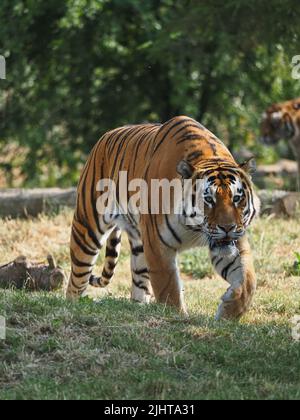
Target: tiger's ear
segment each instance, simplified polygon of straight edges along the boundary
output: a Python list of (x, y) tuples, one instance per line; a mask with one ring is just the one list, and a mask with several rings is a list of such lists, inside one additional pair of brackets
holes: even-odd
[(177, 173), (182, 176), (183, 179), (188, 179), (192, 177), (194, 172), (194, 168), (188, 162), (184, 160), (183, 160), (179, 162), (177, 166)]
[(255, 158), (254, 159), (253, 157), (249, 159), (242, 164), (241, 163), (240, 168), (249, 174), (252, 175), (256, 172), (257, 168), (257, 164)]

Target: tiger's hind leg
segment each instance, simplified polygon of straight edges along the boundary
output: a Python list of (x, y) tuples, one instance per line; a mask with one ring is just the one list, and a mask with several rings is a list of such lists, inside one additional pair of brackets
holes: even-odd
[(122, 232), (117, 226), (112, 232), (109, 237), (106, 244), (106, 249), (105, 262), (101, 277), (97, 277), (93, 275), (90, 278), (89, 283), (94, 287), (99, 287), (103, 288), (109, 285), (115, 273), (115, 269), (119, 258), (121, 247), (121, 240)]
[[(71, 240), (71, 273), (66, 293), (67, 300), (75, 300), (82, 296), (86, 290), (91, 280), (93, 269), (95, 265), (100, 251), (110, 234), (112, 234), (112, 239), (120, 233), (113, 231), (115, 227), (110, 224), (100, 223), (101, 227), (101, 231), (94, 229), (86, 223), (79, 221), (75, 215), (73, 222)], [(110, 269), (105, 275), (110, 276), (111, 272)]]
[(88, 286), (90, 277), (91, 277), (93, 269), (98, 257), (100, 249), (102, 248), (103, 240), (103, 235), (98, 232), (96, 234), (90, 226), (85, 223), (79, 221), (75, 216), (73, 221), (70, 247), (71, 261), (71, 273), (66, 293), (67, 299), (74, 300), (83, 295)]
[(131, 237), (129, 233), (129, 239), (131, 250), (131, 263), (132, 281), (132, 285), (131, 300), (141, 303), (150, 303), (153, 294), (150, 279), (150, 277), (146, 261), (142, 239), (138, 233)]
[(256, 289), (256, 279), (250, 246), (247, 238), (244, 237), (238, 241), (237, 246), (238, 251), (237, 254), (230, 257), (226, 256), (220, 256), (217, 251), (211, 251), (212, 262), (216, 270), (230, 285), (230, 287), (222, 298), (222, 302), (218, 310), (216, 317), (217, 320), (224, 319), (238, 319), (247, 312), (252, 302)]

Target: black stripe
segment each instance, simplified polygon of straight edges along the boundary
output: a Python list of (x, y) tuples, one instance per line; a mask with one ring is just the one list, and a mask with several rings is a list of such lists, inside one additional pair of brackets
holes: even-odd
[(204, 176), (208, 176), (213, 173), (218, 172), (228, 172), (235, 175), (238, 175), (238, 168), (234, 169), (233, 166), (229, 167), (221, 167), (217, 166), (213, 168), (206, 171), (205, 172), (203, 175)]
[(138, 256), (139, 254), (144, 253), (144, 247), (142, 246), (138, 246), (133, 248), (132, 249), (132, 253), (134, 256)]
[(212, 176), (208, 178), (208, 182), (210, 183), (214, 183), (217, 179), (217, 176)]
[(71, 257), (72, 263), (78, 267), (93, 267), (93, 265), (91, 264), (86, 263), (81, 261), (76, 258), (73, 251), (71, 249)]
[[(169, 128), (163, 136), (160, 142), (156, 145), (154, 149), (154, 153), (155, 153), (165, 140), (167, 137), (175, 127), (179, 126), (187, 122), (191, 121), (190, 117), (189, 119), (188, 117), (187, 119), (185, 119), (178, 121)], [(171, 120), (170, 122), (174, 121), (175, 120)], [(176, 118), (175, 119), (176, 121)]]
[(89, 284), (93, 286), (94, 286), (95, 281), (100, 287), (102, 287), (101, 284), (101, 278), (99, 277), (94, 276), (96, 275), (92, 275), (89, 280)]
[(136, 143), (135, 147), (135, 151), (134, 156), (132, 161), (133, 163), (133, 169), (132, 173), (134, 174), (135, 173), (135, 169), (137, 161), (137, 156), (140, 148), (147, 136), (152, 133), (152, 129), (151, 131), (145, 133), (140, 137)]
[(177, 234), (171, 225), (169, 219), (167, 215), (165, 215), (165, 218), (167, 225), (168, 228), (177, 242), (181, 244), (182, 244), (182, 241)]
[[(130, 132), (126, 138), (127, 142), (126, 143), (123, 151), (122, 152), (122, 156), (118, 165), (119, 171), (117, 172), (119, 172), (123, 169), (123, 165), (126, 155), (127, 150), (131, 141), (135, 139), (138, 135), (146, 129), (147, 128), (144, 125), (140, 126), (136, 126), (132, 133), (130, 130)], [(119, 197), (120, 193), (119, 188), (119, 182), (120, 180), (118, 175), (116, 190), (117, 192), (117, 201), (119, 204)], [(114, 179), (115, 171), (113, 171), (112, 176), (113, 180)], [(125, 143), (122, 143), (122, 149), (124, 144)], [(127, 193), (128, 191), (128, 184), (127, 186)]]
[[(94, 149), (94, 150), (91, 156), (90, 155), (88, 166), (84, 179), (82, 179), (80, 191), (81, 191), (82, 196), (81, 201), (82, 199), (83, 211), (84, 215), (86, 220), (88, 220), (88, 217), (86, 203), (86, 185), (92, 162), (92, 159), (96, 149)], [(91, 201), (90, 199), (89, 201)]]
[(215, 255), (212, 259), (212, 262), (215, 266), (215, 261), (219, 258), (216, 256)]
[(117, 251), (114, 249), (107, 247), (106, 250), (106, 258), (118, 258), (119, 255)]
[(185, 136), (177, 142), (177, 146), (178, 145), (187, 141), (196, 140), (202, 141), (203, 140), (207, 140), (205, 136), (202, 136), (198, 134), (189, 134)]
[(114, 247), (114, 248), (118, 246), (121, 242), (121, 237), (119, 238), (115, 238), (109, 239), (110, 246)]
[(195, 152), (194, 152), (189, 155), (188, 155), (187, 159), (188, 161), (195, 160), (202, 156), (203, 156), (203, 152), (201, 151), (197, 151)]
[(82, 273), (77, 274), (73, 271), (75, 270), (72, 270), (72, 275), (76, 277), (77, 278), (81, 278), (86, 277), (86, 276), (91, 274), (93, 272), (91, 271), (90, 271)]
[(209, 145), (212, 151), (214, 156), (217, 156), (217, 148), (215, 144), (211, 142), (209, 142)]
[(91, 238), (95, 246), (99, 249), (103, 248), (102, 247), (101, 243), (100, 242), (96, 236), (93, 230), (87, 225), (86, 228), (88, 232), (89, 237)]
[(134, 279), (132, 279), (135, 286), (140, 289), (145, 290), (149, 295), (149, 291), (147, 287), (141, 282), (139, 282), (133, 278)]
[(251, 204), (253, 209), (253, 213), (249, 220), (248, 224), (250, 224), (255, 216), (256, 214), (256, 210), (254, 206), (254, 200), (253, 195), (251, 190), (249, 190), (249, 192), (251, 199)]
[(112, 133), (110, 139), (109, 137), (108, 143), (112, 143), (107, 145), (108, 154), (109, 156), (112, 155), (113, 150), (121, 137), (122, 137), (125, 132), (128, 131), (128, 128), (124, 127), (119, 128), (116, 132)]
[(223, 269), (221, 274), (224, 279), (227, 279), (228, 270), (235, 264), (238, 258), (240, 258), (240, 255), (238, 255), (234, 260)]
[[(131, 128), (125, 132), (119, 144), (119, 146), (116, 153), (115, 154), (115, 158), (112, 167), (110, 179), (114, 179), (116, 168), (120, 155), (125, 143), (130, 135), (136, 131), (137, 127), (138, 126), (133, 126), (133, 128)], [(120, 169), (120, 166), (119, 167)]]
[(85, 254), (92, 256), (97, 256), (98, 254), (98, 252), (95, 252), (91, 251), (81, 243), (75, 231), (73, 229), (73, 239), (74, 239), (76, 243)]
[[(88, 248), (93, 251), (99, 250), (100, 248), (99, 249), (97, 246), (95, 250), (91, 245), (92, 244), (89, 244), (85, 237), (85, 235), (80, 232), (80, 230), (75, 226), (77, 225), (73, 225), (73, 231), (75, 231), (75, 232), (79, 238), (83, 241)], [(81, 225), (83, 224), (81, 223), (80, 223)], [(86, 228), (84, 225), (83, 226)]]
[(86, 285), (77, 286), (74, 282), (72, 276), (71, 277), (71, 282), (72, 286), (78, 290), (82, 290), (86, 288)]
[[(94, 168), (93, 179), (91, 187), (92, 190), (94, 195), (92, 197), (91, 203), (94, 219), (95, 223), (99, 233), (102, 235), (104, 235), (104, 233), (100, 226), (99, 215), (97, 210), (96, 201), (95, 196), (96, 198), (96, 191), (95, 184), (96, 178), (95, 180), (96, 172), (96, 164), (97, 156), (95, 156), (94, 159)], [(103, 168), (103, 161), (101, 164), (101, 171)]]
[[(182, 131), (183, 131), (188, 128), (194, 128), (202, 130), (205, 130), (206, 131), (205, 127), (204, 127), (200, 124), (195, 121), (195, 123), (191, 124), (186, 124), (186, 125), (182, 127), (174, 133), (173, 137), (175, 137)], [(192, 119), (191, 121), (193, 121)]]
[(236, 183), (236, 177), (232, 175), (228, 175), (228, 178), (234, 183)]
[(107, 278), (105, 279), (109, 280), (113, 277), (114, 273), (109, 273), (104, 269), (102, 273), (102, 277)]
[(138, 135), (147, 128), (143, 125), (141, 127), (137, 126), (133, 133), (132, 137), (128, 138), (128, 141), (122, 156), (121, 161), (120, 159), (119, 170), (122, 166), (124, 161), (127, 148), (129, 144), (129, 141), (133, 140)]
[(108, 266), (109, 270), (114, 271), (114, 270), (116, 267), (116, 263), (112, 262), (113, 261), (108, 261)]
[(223, 257), (222, 257), (216, 262), (215, 267), (216, 267), (223, 261)]
[[(90, 158), (86, 161), (86, 163), (82, 171), (78, 184), (79, 187), (81, 183), (81, 182), (86, 175), (87, 172), (89, 167), (90, 159)], [(95, 149), (97, 145), (95, 145), (91, 152), (90, 156), (94, 153), (94, 149)]]
[(166, 241), (162, 236), (159, 230), (159, 226), (158, 228), (156, 217), (154, 215), (154, 225), (155, 227), (160, 240), (165, 246), (173, 250), (173, 251), (177, 251), (176, 248), (172, 247), (171, 245), (166, 242)]
[(148, 268), (143, 268), (145, 269), (135, 270), (134, 269), (134, 273), (137, 275), (148, 274), (149, 272)]
[(243, 269), (242, 268), (240, 265), (234, 269), (229, 273), (227, 274), (231, 275), (236, 271), (239, 269)]

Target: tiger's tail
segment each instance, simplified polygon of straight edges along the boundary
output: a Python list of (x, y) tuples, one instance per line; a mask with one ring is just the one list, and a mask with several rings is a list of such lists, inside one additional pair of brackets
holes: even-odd
[(121, 248), (121, 243), (122, 231), (117, 226), (112, 232), (109, 237), (106, 244), (106, 250), (104, 267), (102, 273), (101, 278), (93, 275), (90, 277), (89, 284), (94, 287), (101, 288), (107, 287), (110, 283), (115, 273), (116, 268), (120, 254)]

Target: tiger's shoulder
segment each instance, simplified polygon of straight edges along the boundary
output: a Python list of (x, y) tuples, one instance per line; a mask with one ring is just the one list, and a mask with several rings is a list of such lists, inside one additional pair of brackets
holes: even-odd
[(236, 166), (235, 160), (230, 152), (223, 142), (214, 134), (203, 125), (194, 119), (190, 117), (182, 115), (173, 118), (162, 125), (156, 135), (153, 157), (159, 159), (164, 159), (165, 163), (178, 160), (178, 158), (186, 160), (194, 164), (198, 164), (199, 162), (210, 161), (226, 160)]

